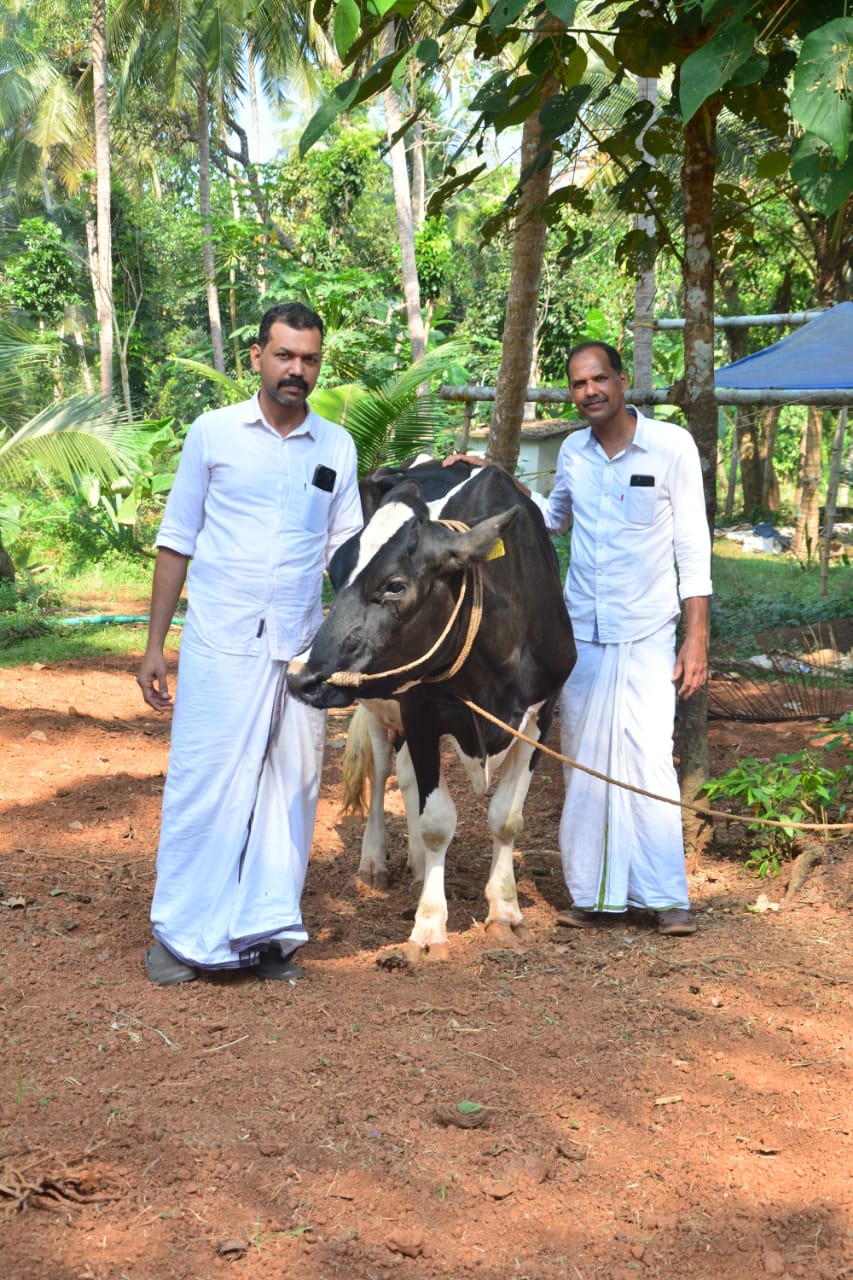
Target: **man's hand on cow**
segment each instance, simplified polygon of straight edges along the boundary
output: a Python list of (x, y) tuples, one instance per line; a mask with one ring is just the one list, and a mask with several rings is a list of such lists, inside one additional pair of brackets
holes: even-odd
[(476, 455), (452, 453), (443, 460), (442, 464), (445, 468), (459, 462), (463, 462), (478, 467), (489, 465), (489, 460), (481, 455)]
[(165, 658), (162, 653), (146, 653), (137, 676), (137, 682), (141, 689), (145, 702), (155, 710), (159, 712), (167, 710), (171, 703), (171, 696), (168, 689), (168, 679)]

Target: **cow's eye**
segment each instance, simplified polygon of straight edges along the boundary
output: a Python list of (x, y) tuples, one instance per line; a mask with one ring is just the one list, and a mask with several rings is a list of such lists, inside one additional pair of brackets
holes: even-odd
[(386, 598), (398, 598), (405, 593), (407, 585), (404, 579), (398, 578), (391, 578), (385, 585), (384, 594)]

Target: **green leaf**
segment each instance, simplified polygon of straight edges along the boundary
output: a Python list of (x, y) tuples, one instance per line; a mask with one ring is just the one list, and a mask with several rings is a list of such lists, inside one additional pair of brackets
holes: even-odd
[(299, 140), (299, 155), (302, 159), (334, 122), (353, 102), (362, 83), (357, 76), (353, 76), (336, 87), (332, 93), (323, 100), (306, 127)]
[(829, 217), (844, 205), (853, 191), (853, 142), (843, 164), (839, 165), (824, 143), (813, 134), (807, 134), (795, 144), (791, 154), (791, 176), (802, 194), (811, 207)]
[(755, 31), (750, 25), (739, 23), (722, 25), (705, 44), (688, 56), (682, 64), (679, 95), (683, 121), (685, 124), (692, 119), (703, 103), (718, 93), (754, 53)]
[(510, 25), (514, 23), (527, 7), (527, 0), (496, 0), (489, 17), (489, 25), (496, 37), (500, 37)]
[(425, 66), (433, 66), (438, 60), (440, 53), (440, 47), (437, 41), (431, 38), (426, 38), (421, 40), (416, 44), (414, 52), (419, 61)]
[(761, 179), (769, 179), (781, 176), (789, 169), (790, 158), (786, 153), (778, 151), (770, 151), (759, 157), (756, 167), (756, 176)]
[(468, 23), (477, 11), (477, 0), (462, 0), (447, 17), (438, 31), (439, 36), (446, 34), (450, 31), (455, 31), (459, 27)]
[(357, 105), (369, 99), (389, 85), (392, 81), (399, 63), (408, 57), (409, 49), (404, 47), (380, 59), (372, 66), (362, 80), (351, 100), (347, 103), (347, 107)]
[(499, 113), (507, 109), (509, 105), (508, 78), (507, 72), (501, 70), (494, 74), (478, 91), (468, 106), (468, 110), (473, 111), (491, 113)]
[(471, 1101), (460, 1101), (457, 1105), (457, 1110), (463, 1114), (474, 1114), (478, 1113), (484, 1109), (482, 1104)]
[(591, 50), (595, 53), (598, 58), (609, 71), (614, 74), (622, 70), (622, 65), (609, 47), (595, 37), (591, 34), (587, 32), (587, 41)]
[(482, 162), (471, 169), (451, 177), (441, 184), (430, 196), (427, 207), (427, 215), (432, 216), (439, 213), (447, 199), (458, 190), (468, 187), (487, 167), (486, 162)]
[(389, 11), (395, 7), (395, 0), (368, 0), (367, 8), (369, 12), (383, 18)]
[(116, 522), (124, 526), (133, 527), (135, 523), (138, 507), (138, 501), (132, 492), (124, 499), (116, 513)]
[(545, 8), (550, 13), (567, 27), (572, 25), (575, 16), (576, 4), (576, 0), (545, 0)]
[(559, 93), (543, 104), (540, 114), (540, 121), (542, 129), (541, 143), (552, 141), (566, 133), (575, 125), (580, 108), (592, 91), (592, 85), (577, 85), (565, 92)]
[(361, 18), (361, 14), (357, 3), (353, 0), (339, 0), (335, 7), (334, 20), (334, 40), (336, 49), (341, 59), (345, 58), (359, 30)]
[(848, 154), (851, 138), (851, 118), (853, 114), (853, 16), (832, 21), (810, 33), (804, 41), (794, 74), (790, 105), (793, 117), (803, 129), (820, 137), (830, 146), (840, 165)]

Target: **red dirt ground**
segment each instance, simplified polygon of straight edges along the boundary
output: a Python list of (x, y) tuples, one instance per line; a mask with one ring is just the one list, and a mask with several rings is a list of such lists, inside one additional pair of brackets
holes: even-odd
[[(202, 1280), (222, 1276), (300, 1280), (458, 1280), (641, 1280), (752, 1280), (764, 1276), (836, 1279), (853, 1274), (850, 1077), (850, 838), (833, 841), (798, 893), (784, 902), (786, 879), (756, 882), (741, 871), (748, 836), (737, 826), (689, 871), (700, 931), (691, 939), (664, 939), (638, 920), (579, 934), (554, 928), (555, 911), (567, 905), (555, 844), (562, 785), (557, 762), (544, 758), (531, 788), (516, 866), (531, 940), (518, 951), (494, 950), (484, 938), (482, 888), (486, 878), (485, 803), (456, 785), (460, 830), (448, 858), (451, 960), (414, 969), (376, 962), (407, 937), (402, 810), (395, 784), (389, 791), (397, 879), (387, 895), (353, 887), (361, 823), (338, 817), (339, 766), (347, 719), (331, 719), (324, 789), (304, 904), (311, 941), (301, 954), (306, 976), (294, 987), (230, 974), (163, 991), (148, 984), (143, 968), (169, 725), (143, 708), (130, 659), (0, 671), (2, 863), (0, 875), (0, 1005), (5, 1025), (0, 1082), (0, 1274), (8, 1280)], [(739, 754), (795, 750), (815, 724), (755, 725), (716, 721), (710, 725), (712, 772), (719, 773)], [(458, 1127), (460, 1101), (482, 1103), (481, 1126)], [(751, 911), (763, 892), (779, 910)]]

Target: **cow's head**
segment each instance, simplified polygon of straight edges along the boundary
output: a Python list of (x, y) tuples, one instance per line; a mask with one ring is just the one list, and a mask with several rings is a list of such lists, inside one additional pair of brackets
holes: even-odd
[[(423, 661), (450, 621), (468, 568), (488, 559), (517, 514), (517, 507), (511, 507), (460, 532), (431, 519), (416, 483), (404, 482), (389, 493), (363, 531), (339, 549), (329, 568), (337, 596), (310, 649), (291, 662), (287, 680), (292, 693), (318, 707), (347, 706), (360, 696), (386, 698), (428, 675), (444, 671), (456, 655), (453, 645), (465, 634), (466, 610), (429, 661)], [(347, 685), (327, 682), (338, 673), (382, 674), (382, 678)]]

